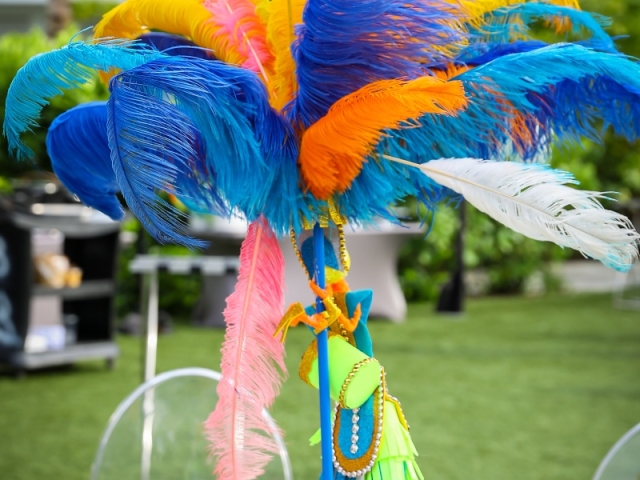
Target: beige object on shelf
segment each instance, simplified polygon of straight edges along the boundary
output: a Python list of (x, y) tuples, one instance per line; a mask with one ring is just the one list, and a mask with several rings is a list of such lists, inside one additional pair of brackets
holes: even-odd
[(70, 264), (69, 260), (66, 256), (50, 253), (45, 253), (34, 257), (34, 266), (35, 266), (37, 282), (43, 285), (54, 288), (65, 288), (67, 281), (67, 274), (70, 268)]
[(66, 283), (67, 287), (72, 288), (78, 288), (82, 282), (83, 270), (76, 266), (71, 266), (68, 271), (66, 275)]

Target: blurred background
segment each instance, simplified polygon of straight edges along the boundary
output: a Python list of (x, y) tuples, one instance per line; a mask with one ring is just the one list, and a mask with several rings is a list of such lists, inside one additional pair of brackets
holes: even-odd
[[(418, 212), (410, 198), (403, 207), (409, 221), (425, 221), (425, 227), (393, 244), (391, 276), (395, 277), (409, 306), (400, 303), (396, 312), (378, 311), (379, 320), (371, 327), (378, 357), (387, 370), (392, 393), (402, 400), (427, 479), (589, 479), (608, 449), (624, 433), (640, 421), (640, 266), (627, 275), (616, 274), (576, 253), (514, 233), (469, 206), (442, 205), (436, 213)], [(52, 174), (45, 144), (46, 129), (56, 116), (79, 103), (107, 98), (107, 88), (98, 81), (54, 98), (43, 112), (39, 128), (25, 138), (36, 154), (35, 162), (19, 163), (9, 157), (5, 137), (0, 137), (0, 199), (6, 244), (26, 246), (22, 249), (0, 245), (0, 254), (11, 250), (15, 274), (5, 291), (19, 300), (8, 307), (0, 300), (0, 343), (16, 347), (1, 359), (10, 367), (15, 350), (38, 359), (48, 352), (72, 352), (62, 367), (8, 369), (0, 379), (0, 478), (19, 480), (40, 477), (65, 480), (86, 478), (103, 428), (118, 403), (141, 382), (141, 277), (131, 272), (130, 262), (140, 252), (167, 256), (236, 255), (244, 226), (229, 226), (205, 217), (192, 218), (193, 228), (214, 243), (208, 251), (199, 253), (175, 246), (160, 246), (143, 231), (133, 217), (114, 225), (79, 206)], [(203, 292), (228, 293), (236, 273), (214, 281), (200, 274), (179, 275), (161, 270), (158, 281), (161, 339), (158, 348), (158, 372), (187, 365), (218, 369), (221, 332), (219, 319), (207, 315), (225, 303), (203, 304)], [(8, 87), (17, 71), (32, 56), (64, 45), (118, 3), (57, 0), (0, 0), (0, 112), (3, 117)], [(573, 172), (583, 189), (616, 192), (606, 207), (626, 213), (640, 227), (640, 147), (608, 134), (602, 144), (565, 145), (554, 150), (552, 166)], [(317, 425), (316, 393), (296, 378), (289, 379), (274, 409), (274, 417), (285, 432), (296, 478), (317, 478), (319, 450), (306, 446)], [(581, 0), (583, 9), (612, 17), (611, 32), (624, 54), (640, 56), (640, 2), (633, 0)], [(293, 331), (287, 344), (290, 374), (310, 340), (305, 331)], [(57, 308), (60, 319), (49, 318)]]

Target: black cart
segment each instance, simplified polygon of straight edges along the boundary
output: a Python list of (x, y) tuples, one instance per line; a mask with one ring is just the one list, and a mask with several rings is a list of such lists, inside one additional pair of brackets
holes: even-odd
[[(110, 368), (120, 352), (113, 340), (115, 284), (120, 225), (79, 204), (35, 204), (25, 211), (0, 211), (0, 362), (20, 376), (29, 370), (52, 366), (70, 364), (81, 360), (104, 359)], [(36, 284), (32, 257), (36, 232), (57, 232), (63, 239), (59, 249), (75, 265), (83, 270), (82, 284), (75, 288), (52, 288)], [(39, 318), (60, 315), (58, 323), (65, 333), (65, 342), (52, 348), (42, 345), (36, 348), (27, 340)]]

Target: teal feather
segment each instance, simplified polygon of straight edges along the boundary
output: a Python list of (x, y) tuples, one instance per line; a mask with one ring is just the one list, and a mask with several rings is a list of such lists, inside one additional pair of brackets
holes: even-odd
[(615, 46), (611, 37), (606, 33), (605, 28), (611, 26), (611, 20), (607, 17), (597, 14), (571, 8), (543, 3), (529, 2), (495, 10), (485, 15), (485, 21), (480, 28), (471, 28), (471, 42), (480, 43), (508, 43), (516, 39), (528, 39), (532, 38), (530, 26), (539, 21), (551, 22), (557, 19), (561, 19), (570, 25), (570, 30), (566, 34), (579, 38), (588, 38), (606, 45), (606, 49), (615, 51)]
[(8, 90), (3, 131), (8, 141), (10, 153), (20, 159), (32, 158), (34, 152), (20, 140), (21, 134), (38, 126), (37, 121), (44, 106), (48, 104), (50, 98), (63, 93), (66, 89), (75, 88), (94, 80), (96, 71), (107, 71), (113, 68), (125, 70), (133, 68), (150, 60), (164, 56), (162, 53), (134, 42), (119, 40), (112, 40), (94, 44), (88, 44), (80, 41), (72, 42), (60, 49), (38, 55), (30, 59), (28, 63), (18, 71)]

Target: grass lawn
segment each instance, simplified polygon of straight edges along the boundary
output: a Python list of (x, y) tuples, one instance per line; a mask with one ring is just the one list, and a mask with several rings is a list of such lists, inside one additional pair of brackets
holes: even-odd
[[(420, 456), (419, 463), (427, 479), (522, 480), (589, 480), (608, 448), (626, 431), (640, 421), (640, 313), (612, 310), (610, 296), (552, 296), (537, 299), (493, 298), (468, 301), (468, 312), (461, 318), (436, 316), (431, 305), (411, 305), (408, 321), (401, 326), (379, 321), (371, 324), (376, 356), (386, 368), (390, 392), (401, 400)], [(102, 429), (119, 402), (136, 387), (140, 378), (140, 339), (120, 337), (122, 356), (113, 372), (106, 371), (103, 363), (85, 363), (72, 368), (35, 373), (20, 381), (0, 376), (0, 478), (8, 480), (86, 480)], [(314, 433), (317, 423), (317, 394), (297, 378), (297, 361), (311, 339), (309, 333), (299, 328), (290, 332), (287, 345), (290, 376), (272, 413), (284, 429), (296, 480), (318, 479), (318, 447), (308, 447), (308, 438)], [(188, 366), (218, 367), (222, 332), (181, 327), (173, 334), (159, 339), (159, 371)]]

